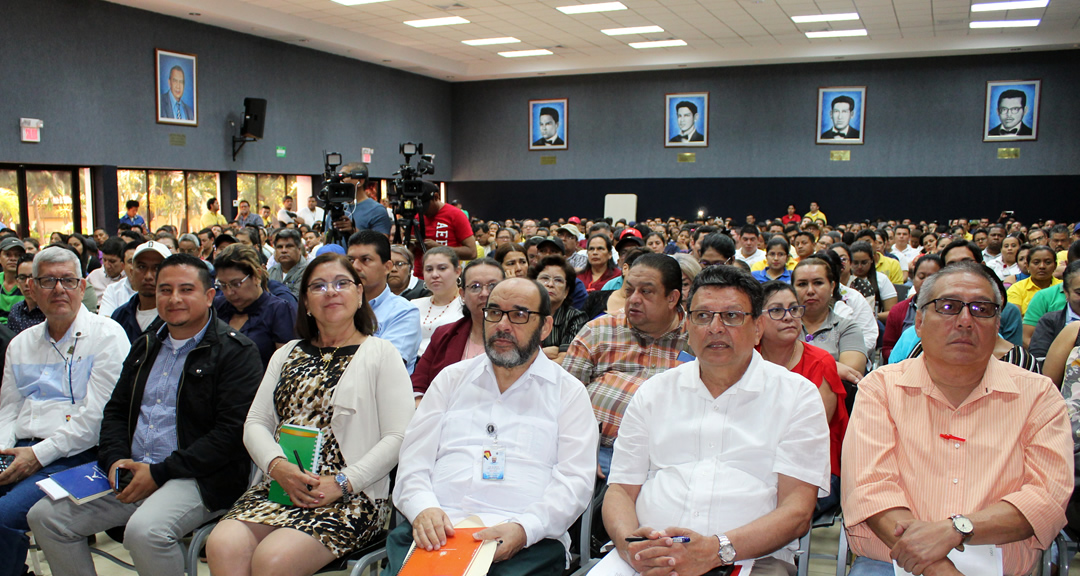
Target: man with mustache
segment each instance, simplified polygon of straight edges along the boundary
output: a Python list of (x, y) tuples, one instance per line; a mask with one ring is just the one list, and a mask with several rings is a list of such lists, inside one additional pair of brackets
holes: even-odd
[(488, 575), (531, 574), (561, 575), (570, 541), (566, 531), (587, 506), (592, 493), (598, 434), (586, 392), (577, 381), (539, 351), (541, 341), (552, 330), (551, 304), (546, 290), (533, 280), (516, 277), (496, 284), (484, 308), (484, 354), (448, 366), (435, 377), (405, 432), (393, 501), (409, 522), (398, 525), (386, 538), (391, 573), (399, 572), (412, 543), (427, 550), (439, 550), (454, 533), (453, 525), (475, 514), (489, 527), (476, 533), (473, 538), (499, 542)]
[(699, 576), (718, 567), (753, 559), (753, 575), (794, 576), (796, 540), (809, 530), (818, 494), (827, 494), (830, 487), (829, 431), (821, 398), (807, 379), (763, 359), (754, 348), (762, 331), (764, 294), (758, 281), (749, 273), (732, 266), (708, 266), (695, 279), (690, 292), (687, 331), (696, 359), (652, 378), (641, 385), (627, 407), (617, 439), (603, 509), (604, 524), (616, 547), (616, 553), (637, 572)]
[(606, 476), (609, 468), (613, 445), (626, 407), (639, 386), (649, 378), (693, 358), (683, 353), (687, 346), (685, 315), (679, 306), (681, 298), (682, 273), (677, 260), (667, 255), (649, 253), (637, 258), (624, 278), (623, 288), (626, 300), (624, 314), (597, 318), (584, 325), (568, 349), (562, 366), (586, 386), (591, 397), (595, 416), (602, 426), (599, 456), (600, 476)]

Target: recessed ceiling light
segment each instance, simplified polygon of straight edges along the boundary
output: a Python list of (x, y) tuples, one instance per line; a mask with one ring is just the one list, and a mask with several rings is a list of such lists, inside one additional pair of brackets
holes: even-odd
[(638, 49), (658, 48), (687, 46), (686, 42), (680, 39), (674, 39), (672, 40), (653, 41), (645, 42), (636, 42), (628, 44), (633, 48)]
[(834, 21), (843, 21), (858, 20), (859, 16), (858, 13), (842, 13), (840, 14), (826, 14), (814, 15), (792, 16), (791, 18), (794, 23), (808, 23)]
[(607, 35), (612, 36), (634, 34), (643, 34), (664, 32), (664, 29), (658, 26), (652, 25), (654, 26), (648, 26), (632, 27), (600, 30), (601, 32)]
[(600, 3), (577, 5), (557, 7), (556, 9), (565, 14), (578, 14), (622, 10), (627, 10), (626, 6), (620, 2), (607, 2), (605, 3)]
[(806, 32), (805, 34), (809, 39), (822, 38), (849, 37), (867, 36), (867, 31), (864, 29), (856, 29), (854, 30), (840, 30), (832, 31)]
[(974, 21), (970, 22), (969, 27), (973, 29), (982, 28), (1002, 28), (1025, 27), (1034, 27), (1040, 25), (1040, 19), (1031, 19), (1029, 20), (1013, 20), (991, 21)]
[(501, 52), (497, 53), (501, 56), (509, 58), (526, 57), (534, 56), (551, 55), (554, 53), (549, 50), (543, 49), (536, 49), (532, 50), (525, 50)]
[(441, 17), (443, 18), (438, 18), (419, 20), (405, 21), (404, 24), (414, 27), (420, 28), (429, 27), (451, 25), (471, 23), (467, 20), (460, 17)]
[(1049, 4), (1049, 0), (1022, 0), (1018, 1), (1014, 1), (987, 3), (971, 4), (971, 12), (980, 12), (1017, 9), (1044, 8)]
[(389, 1), (387, 0), (332, 0), (332, 1), (346, 6), (350, 6), (366, 4)]
[(520, 43), (519, 39), (512, 37), (502, 37), (500, 38), (492, 38), (469, 40), (465, 40), (461, 42), (470, 46), (479, 46), (514, 43)]

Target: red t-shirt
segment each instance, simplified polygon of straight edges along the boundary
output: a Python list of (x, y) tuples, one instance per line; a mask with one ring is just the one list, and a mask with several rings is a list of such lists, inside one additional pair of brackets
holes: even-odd
[(621, 276), (621, 270), (617, 267), (607, 269), (600, 278), (593, 282), (592, 279), (592, 273), (591, 268), (587, 268), (585, 272), (578, 275), (578, 278), (584, 283), (587, 292), (592, 292), (600, 290), (611, 280)]
[(790, 223), (800, 223), (802, 219), (800, 215), (796, 214), (787, 214), (781, 217), (782, 222), (786, 225)]
[(832, 474), (840, 476), (840, 457), (843, 439), (845, 434), (849, 416), (845, 405), (846, 391), (837, 371), (836, 362), (829, 353), (820, 348), (804, 343), (804, 350), (799, 363), (790, 371), (800, 374), (812, 382), (816, 386), (820, 386), (823, 381), (827, 382), (830, 388), (837, 397), (837, 407), (833, 417), (829, 423), (830, 433), (830, 457)]
[[(424, 217), (424, 238), (433, 240), (441, 246), (458, 247), (463, 245), (463, 240), (473, 235), (472, 227), (467, 216), (459, 209), (449, 204), (444, 204), (435, 217)], [(422, 253), (416, 253), (414, 268), (414, 275), (418, 278), (423, 278), (423, 268)]]

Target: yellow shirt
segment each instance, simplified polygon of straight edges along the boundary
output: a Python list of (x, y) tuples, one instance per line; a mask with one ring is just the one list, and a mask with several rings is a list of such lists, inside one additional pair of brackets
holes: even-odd
[(875, 266), (876, 270), (886, 275), (892, 284), (903, 284), (904, 280), (903, 271), (898, 261), (878, 253), (878, 260)]
[(826, 224), (828, 223), (826, 215), (820, 211), (810, 212), (804, 215), (804, 218), (819, 221)]
[[(1025, 312), (1031, 300), (1037, 292), (1041, 289), (1033, 283), (1030, 277), (1011, 285), (1007, 292), (1008, 302), (1015, 304), (1020, 308), (1022, 314)], [(1051, 286), (1059, 284), (1063, 281), (1057, 278), (1052, 278)]]
[(220, 212), (216, 213), (207, 211), (201, 216), (201, 228), (209, 228), (214, 225), (218, 225), (224, 227), (228, 227), (228, 222)]
[[(758, 271), (762, 270), (766, 268), (768, 263), (767, 258), (758, 262), (751, 266), (751, 271)], [(786, 267), (789, 270), (793, 270), (797, 263), (797, 260), (794, 258), (789, 258)]]

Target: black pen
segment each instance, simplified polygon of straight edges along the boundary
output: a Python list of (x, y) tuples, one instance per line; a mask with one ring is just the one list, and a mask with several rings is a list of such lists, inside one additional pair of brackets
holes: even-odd
[[(691, 538), (683, 536), (677, 536), (675, 537), (670, 537), (673, 543), (689, 543)], [(642, 542), (650, 539), (646, 537), (626, 537), (625, 541), (629, 543)]]
[[(297, 450), (293, 450), (294, 456), (296, 458), (297, 464), (301, 471), (301, 472), (307, 474), (302, 462)], [(310, 484), (306, 485), (308, 491), (314, 489)]]

